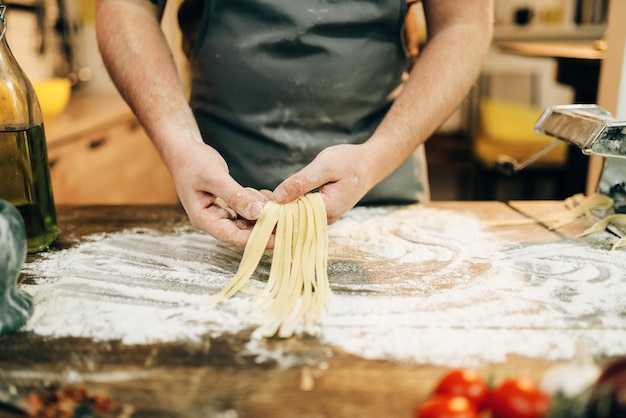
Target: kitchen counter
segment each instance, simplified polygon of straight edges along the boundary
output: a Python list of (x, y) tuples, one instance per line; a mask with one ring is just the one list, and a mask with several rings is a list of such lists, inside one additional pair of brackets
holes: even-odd
[[(28, 256), (19, 285), (34, 296), (36, 313), (23, 331), (0, 338), (0, 387), (21, 390), (51, 381), (84, 386), (89, 392), (107, 392), (113, 401), (132, 405), (136, 417), (411, 417), (414, 407), (428, 395), (438, 377), (451, 366), (473, 366), (496, 382), (510, 375), (523, 375), (538, 379), (550, 365), (572, 358), (578, 341), (586, 340), (598, 363), (626, 354), (626, 324), (621, 303), (612, 298), (626, 290), (624, 249), (610, 251), (612, 237), (607, 233), (585, 238), (575, 237), (590, 224), (583, 218), (555, 232), (538, 223), (503, 227), (486, 227), (483, 221), (531, 218), (563, 210), (562, 202), (440, 202), (402, 207), (355, 209), (330, 228), (329, 275), (333, 297), (318, 335), (256, 341), (250, 340), (251, 321), (233, 314), (247, 296), (238, 296), (226, 304), (211, 308), (201, 303), (205, 295), (218, 291), (235, 271), (242, 254), (190, 227), (186, 215), (179, 206), (59, 206), (60, 238), (49, 251)], [(260, 275), (267, 273), (267, 260), (261, 265)]]
[(128, 106), (116, 91), (99, 91), (79, 90), (74, 92), (66, 109), (54, 119), (45, 122), (45, 129), (52, 184), (56, 204), (63, 205), (116, 204), (175, 204), (178, 200), (169, 171), (145, 132)]

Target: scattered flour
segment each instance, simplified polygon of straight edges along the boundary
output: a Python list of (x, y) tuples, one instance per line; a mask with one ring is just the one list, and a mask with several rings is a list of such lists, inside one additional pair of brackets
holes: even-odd
[[(626, 297), (626, 259), (622, 250), (611, 251), (591, 239), (533, 244), (513, 244), (499, 237), (497, 232), (485, 230), (474, 216), (453, 211), (411, 206), (404, 208), (356, 208), (330, 227), (329, 275), (333, 294), (319, 337), (320, 341), (361, 357), (452, 366), (504, 361), (508, 354), (550, 359), (572, 358), (578, 338), (587, 338), (595, 355), (618, 355), (626, 353)], [(196, 230), (183, 228), (169, 233), (148, 229), (131, 229), (109, 234), (92, 235), (74, 248), (43, 254), (23, 269), (36, 283), (21, 286), (34, 297), (36, 312), (24, 329), (46, 336), (79, 336), (97, 339), (117, 339), (129, 344), (198, 339), (207, 333), (216, 338), (225, 333), (235, 333), (255, 326), (252, 318), (237, 316), (237, 311), (247, 303), (247, 296), (237, 296), (214, 307), (203, 303), (207, 295), (217, 293), (235, 273), (242, 253)], [(267, 277), (268, 261), (258, 269), (260, 277)]]

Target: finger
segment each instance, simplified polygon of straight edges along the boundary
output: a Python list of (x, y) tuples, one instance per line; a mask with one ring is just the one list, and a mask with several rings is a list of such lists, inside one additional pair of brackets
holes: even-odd
[(249, 222), (239, 219), (231, 219), (231, 212), (216, 205), (212, 205), (201, 211), (200, 215), (194, 222), (194, 226), (207, 232), (215, 238), (221, 241), (243, 248), (246, 244), (250, 236), (253, 225)]
[(244, 218), (250, 220), (256, 220), (260, 215), (265, 204), (269, 200), (267, 196), (259, 191), (251, 188), (239, 188), (230, 194), (229, 193), (226, 203), (228, 207), (233, 209), (238, 214)]
[(228, 218), (233, 220), (237, 218), (237, 213), (231, 208), (228, 205), (222, 198), (218, 197), (215, 200), (215, 204), (217, 205), (226, 212), (224, 216)]
[[(234, 219), (222, 218), (218, 217), (227, 212), (217, 209), (214, 213), (205, 218), (210, 221), (210, 226), (207, 227), (206, 231), (215, 238), (221, 241), (238, 247), (243, 248), (248, 244), (255, 222), (251, 222), (241, 218)], [(267, 249), (274, 248), (275, 242), (275, 237), (273, 233), (266, 244)]]
[(258, 191), (263, 194), (263, 195), (268, 201), (273, 199), (274, 197), (272, 191), (266, 189), (262, 189)]
[[(220, 241), (243, 248), (247, 244), (252, 230), (256, 222), (240, 217), (220, 198), (211, 198), (204, 201), (208, 204), (203, 208), (194, 216), (190, 218), (192, 225), (208, 233)], [(274, 247), (274, 236), (272, 235), (266, 246), (268, 249)], [(265, 196), (263, 200), (269, 200)]]
[(278, 203), (287, 203), (293, 201), (314, 189), (320, 188), (321, 186), (336, 180), (332, 175), (330, 169), (326, 170), (323, 165), (317, 164), (314, 162), (288, 178), (278, 185), (273, 194), (274, 200)]
[[(255, 222), (252, 222), (244, 220), (240, 218), (234, 221), (234, 222), (237, 227), (241, 229), (243, 229), (247, 228), (251, 230), (256, 224)], [(266, 244), (266, 249), (269, 249), (274, 248), (275, 242), (275, 231), (273, 231), (267, 243), (263, 243)]]

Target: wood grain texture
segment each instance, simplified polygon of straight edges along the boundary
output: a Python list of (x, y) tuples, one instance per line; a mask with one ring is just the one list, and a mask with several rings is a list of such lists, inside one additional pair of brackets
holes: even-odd
[[(323, 344), (312, 336), (283, 340), (271, 339), (266, 342), (268, 349), (291, 353), (297, 361), (287, 368), (269, 360), (261, 361), (246, 350), (250, 330), (214, 338), (206, 337), (195, 343), (166, 343), (127, 345), (117, 341), (94, 341), (88, 338), (48, 338), (29, 333), (17, 333), (0, 338), (0, 387), (14, 386), (23, 391), (31, 385), (53, 380), (75, 385), (77, 381), (92, 391), (107, 391), (114, 400), (132, 404), (136, 409), (135, 417), (278, 417), (301, 418), (324, 417), (412, 417), (414, 407), (428, 396), (436, 380), (447, 370), (445, 366), (429, 364), (410, 364), (398, 361), (369, 360)], [(50, 251), (60, 251), (80, 245), (86, 236), (96, 233), (111, 233), (137, 227), (168, 231), (189, 225), (184, 211), (178, 206), (64, 206), (58, 208), (61, 236)], [(483, 219), (510, 219), (537, 215), (547, 210), (561, 210), (561, 202), (518, 202), (510, 206), (497, 202), (438, 202), (423, 206), (473, 214)], [(478, 370), (495, 382), (512, 375), (524, 375), (538, 380), (552, 361), (511, 355), (503, 362), (486, 364)], [(585, 226), (583, 221), (566, 231), (553, 232), (538, 224), (500, 230), (500, 235), (516, 242), (548, 242), (566, 239)], [(333, 258), (360, 257), (357, 251), (334, 247)], [(28, 263), (35, 263), (45, 254), (29, 255)], [(35, 278), (22, 274), (21, 283), (31, 283)]]

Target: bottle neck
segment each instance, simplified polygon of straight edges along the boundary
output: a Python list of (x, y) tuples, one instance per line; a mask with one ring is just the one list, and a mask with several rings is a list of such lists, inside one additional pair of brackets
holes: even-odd
[(4, 40), (5, 39), (6, 29), (7, 28), (6, 23), (5, 14), (6, 10), (6, 6), (2, 4), (0, 4), (0, 26), (1, 24), (0, 31), (0, 40)]
[(10, 49), (6, 38), (7, 24), (5, 16), (6, 6), (0, 4), (0, 55), (0, 64), (8, 60), (14, 60), (13, 54)]
[(7, 42), (6, 37), (0, 39), (0, 131), (24, 130), (39, 125), (43, 124), (43, 117), (36, 93), (30, 81), (13, 55)]
[(10, 48), (6, 39), (7, 38), (3, 36), (0, 40), (0, 63), (3, 63), (8, 60), (15, 60)]

